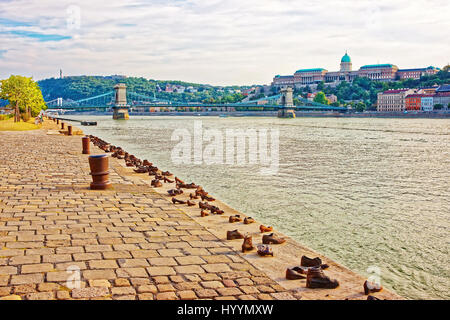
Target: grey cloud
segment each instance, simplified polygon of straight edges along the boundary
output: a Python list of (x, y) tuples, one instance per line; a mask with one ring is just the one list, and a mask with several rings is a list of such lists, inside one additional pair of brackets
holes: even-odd
[[(299, 68), (319, 66), (336, 71), (341, 56), (348, 48), (355, 68), (378, 60), (391, 62), (403, 67), (430, 65), (441, 66), (448, 61), (449, 43), (443, 41), (450, 26), (447, 18), (448, 2), (437, 0), (432, 2), (399, 0), (393, 3), (387, 0), (374, 1), (366, 0), (359, 1), (241, 0), (132, 1), (110, 0), (79, 0), (73, 3), (81, 8), (81, 28), (77, 30), (67, 30), (66, 25), (68, 2), (48, 0), (18, 0), (7, 4), (0, 2), (0, 17), (22, 21), (38, 21), (37, 26), (28, 27), (27, 31), (69, 35), (74, 38), (56, 45), (49, 43), (33, 43), (0, 35), (0, 39), (6, 48), (14, 48), (14, 54), (7, 52), (0, 61), (0, 78), (11, 72), (33, 74), (38, 78), (54, 75), (61, 66), (66, 74), (104, 74), (115, 73), (119, 69), (128, 74), (163, 79), (178, 79), (219, 84), (269, 83), (274, 74), (291, 73)], [(423, 50), (424, 46), (435, 50)]]

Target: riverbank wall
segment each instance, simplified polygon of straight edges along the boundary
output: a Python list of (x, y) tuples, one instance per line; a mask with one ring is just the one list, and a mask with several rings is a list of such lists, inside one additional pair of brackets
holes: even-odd
[[(246, 225), (241, 222), (232, 224), (228, 222), (229, 216), (239, 214), (243, 218), (247, 216), (216, 199), (213, 203), (225, 212), (221, 215), (212, 214), (201, 218), (199, 205), (190, 207), (185, 204), (173, 204), (167, 191), (175, 187), (175, 183), (167, 183), (158, 189), (150, 187), (152, 176), (136, 173), (121, 160), (110, 157), (110, 179), (114, 188), (101, 191), (88, 189), (91, 179), (87, 156), (81, 153), (81, 137), (61, 134), (57, 125), (46, 120), (42, 129), (25, 132), (0, 132), (0, 145), (6, 154), (0, 161), (0, 249), (0, 299), (143, 299), (239, 299), (248, 300), (263, 299), (366, 299), (363, 290), (364, 277), (298, 243), (275, 229), (275, 234), (286, 239), (286, 244), (273, 245), (274, 257), (260, 257), (255, 250), (245, 253), (241, 253), (242, 240), (226, 240), (226, 230), (236, 230), (252, 236), (254, 245), (260, 244), (262, 235), (258, 228), (262, 221)], [(298, 266), (302, 255), (319, 258), (330, 266), (324, 272), (341, 283), (337, 289), (306, 289), (306, 279), (285, 280), (286, 268)], [(68, 285), (68, 268), (79, 272), (79, 284), (74, 289)], [(374, 295), (381, 299), (402, 299), (398, 295), (386, 289)], [(187, 201), (189, 192), (187, 188), (178, 199)], [(91, 154), (105, 153), (91, 144)]]

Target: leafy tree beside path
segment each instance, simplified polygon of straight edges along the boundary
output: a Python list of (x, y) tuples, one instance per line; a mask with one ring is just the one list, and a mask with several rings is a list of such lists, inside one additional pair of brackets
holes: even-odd
[(14, 122), (20, 122), (20, 113), (25, 113), (28, 117), (37, 116), (42, 109), (47, 109), (40, 89), (37, 83), (32, 78), (16, 75), (11, 75), (8, 79), (0, 80), (0, 99), (8, 100), (10, 105), (15, 109)]

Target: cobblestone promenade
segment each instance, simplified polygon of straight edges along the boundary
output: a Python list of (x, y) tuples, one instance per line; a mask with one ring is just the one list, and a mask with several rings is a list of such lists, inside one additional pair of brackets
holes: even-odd
[[(108, 191), (92, 191), (88, 189), (91, 179), (86, 155), (81, 154), (81, 136), (47, 135), (45, 129), (25, 132), (0, 132), (0, 299), (255, 299), (295, 299), (300, 297), (298, 292), (288, 291), (246, 261), (232, 248), (145, 184), (140, 184), (120, 173), (125, 169), (114, 159), (110, 159), (111, 179), (115, 189)], [(75, 280), (79, 269), (81, 288), (69, 288), (67, 280)], [(92, 144), (93, 152), (100, 153)]]

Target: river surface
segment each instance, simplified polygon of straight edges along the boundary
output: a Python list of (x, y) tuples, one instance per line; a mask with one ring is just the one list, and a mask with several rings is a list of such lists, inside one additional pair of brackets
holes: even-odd
[[(278, 229), (299, 242), (327, 256), (364, 276), (369, 276), (374, 266), (379, 268), (383, 285), (403, 296), (412, 299), (450, 299), (450, 268), (449, 264), (450, 218), (450, 119), (305, 118), (287, 119), (247, 117), (133, 117), (127, 121), (116, 121), (107, 116), (70, 116), (70, 118), (86, 119), (99, 121), (97, 127), (83, 127), (84, 133), (96, 135), (124, 149), (140, 158), (149, 160), (162, 169), (171, 171), (187, 182), (201, 184), (208, 192), (240, 211)], [(180, 142), (171, 140), (172, 134), (186, 128), (193, 135), (195, 121), (201, 121), (202, 129), (217, 129), (225, 137), (226, 129), (255, 129), (259, 133), (264, 129), (279, 129), (279, 168), (275, 175), (260, 174), (261, 164), (234, 165), (220, 164), (175, 164), (171, 152)]]

